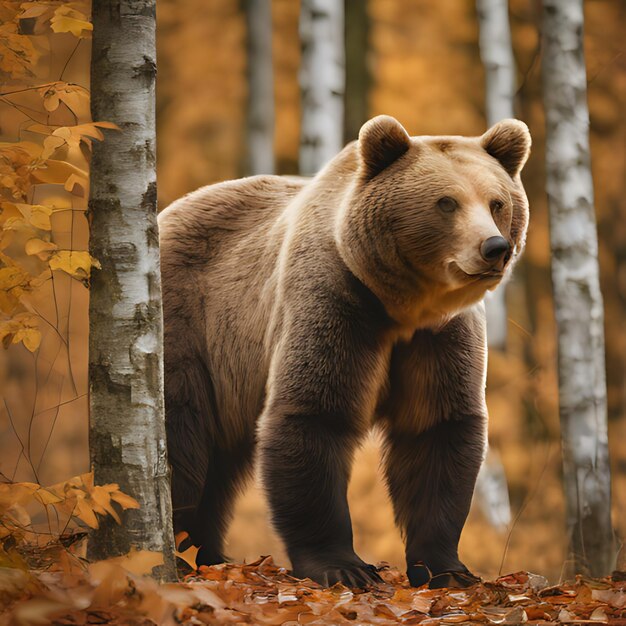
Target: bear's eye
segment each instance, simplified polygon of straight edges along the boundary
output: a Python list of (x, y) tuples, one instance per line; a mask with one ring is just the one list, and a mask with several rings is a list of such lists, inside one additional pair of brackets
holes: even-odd
[(496, 213), (500, 212), (504, 205), (504, 203), (500, 200), (495, 199), (490, 202), (490, 209), (492, 213)]
[(445, 196), (447, 197), (443, 197), (437, 201), (437, 205), (440, 210), (444, 212), (449, 213), (454, 212), (458, 207), (458, 203), (454, 198)]

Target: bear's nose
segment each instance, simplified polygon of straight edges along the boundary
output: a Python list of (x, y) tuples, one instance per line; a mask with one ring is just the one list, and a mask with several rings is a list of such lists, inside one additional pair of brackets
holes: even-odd
[(509, 250), (509, 244), (506, 239), (501, 236), (492, 236), (482, 242), (480, 249), (480, 253), (484, 260), (492, 262), (498, 260), (506, 254)]

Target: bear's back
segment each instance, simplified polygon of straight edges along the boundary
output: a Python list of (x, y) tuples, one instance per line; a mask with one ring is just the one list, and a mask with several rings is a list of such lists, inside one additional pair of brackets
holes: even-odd
[(174, 255), (187, 265), (205, 265), (227, 246), (235, 244), (241, 238), (271, 226), (289, 202), (308, 182), (306, 178), (271, 176), (255, 176), (203, 187), (170, 204), (159, 216), (159, 226), (162, 252), (166, 259)]
[(171, 394), (175, 395), (191, 388), (199, 390), (208, 384), (214, 407), (214, 420), (227, 419), (231, 425), (224, 430), (234, 437), (246, 421), (255, 418), (260, 411), (268, 364), (264, 341), (273, 303), (273, 284), (276, 265), (286, 226), (282, 216), (288, 204), (307, 183), (307, 179), (272, 176), (257, 176), (204, 187), (176, 201), (159, 215), (164, 318), (165, 372)]

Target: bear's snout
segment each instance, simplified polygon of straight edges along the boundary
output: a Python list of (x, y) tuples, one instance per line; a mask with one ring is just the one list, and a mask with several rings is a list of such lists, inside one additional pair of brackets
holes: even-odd
[(492, 236), (483, 241), (480, 247), (480, 252), (483, 259), (495, 265), (499, 261), (507, 257), (507, 261), (510, 250), (510, 246), (507, 240), (501, 236)]

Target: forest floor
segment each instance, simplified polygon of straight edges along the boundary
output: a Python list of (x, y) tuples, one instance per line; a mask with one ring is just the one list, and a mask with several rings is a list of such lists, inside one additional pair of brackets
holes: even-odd
[(340, 584), (326, 589), (310, 581), (293, 578), (286, 569), (275, 565), (271, 557), (263, 557), (253, 563), (241, 565), (227, 564), (202, 568), (187, 575), (180, 583), (160, 584), (138, 573), (150, 565), (149, 553), (136, 553), (134, 558), (96, 563), (81, 571), (69, 565), (36, 572), (0, 566), (0, 626), (112, 624), (128, 625), (227, 624), (297, 625), (302, 624), (419, 624), (423, 625), (466, 624), (604, 624), (626, 626), (626, 572), (617, 572), (605, 579), (578, 578), (572, 582), (550, 587), (543, 576), (522, 572), (503, 576), (491, 582), (482, 582), (467, 589), (411, 589), (404, 574), (381, 563), (379, 571), (385, 583), (368, 591), (350, 589)]

